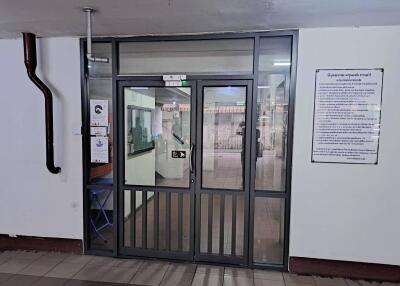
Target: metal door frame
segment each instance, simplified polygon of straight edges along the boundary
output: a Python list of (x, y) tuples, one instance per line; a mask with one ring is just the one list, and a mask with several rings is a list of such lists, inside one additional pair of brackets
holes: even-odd
[[(285, 192), (255, 191), (254, 186), (250, 181), (250, 206), (249, 253), (248, 263), (249, 267), (288, 270), (289, 246), (290, 210), (291, 188), (291, 179), (293, 136), (295, 93), (296, 81), (298, 30), (283, 30), (279, 31), (270, 31), (235, 33), (224, 33), (192, 35), (152, 36), (124, 37), (103, 37), (93, 38), (93, 43), (106, 43), (111, 45), (112, 72), (109, 76), (112, 81), (112, 88), (113, 120), (112, 124), (114, 136), (112, 165), (114, 176), (111, 184), (98, 183), (90, 181), (90, 143), (89, 104), (90, 96), (87, 85), (90, 78), (87, 65), (85, 38), (80, 38), (80, 68), (82, 117), (82, 154), (83, 168), (82, 172), (83, 180), (83, 214), (84, 252), (87, 254), (120, 257), (127, 256), (120, 252), (119, 243), (120, 229), (118, 208), (119, 200), (119, 190), (120, 162), (118, 162), (120, 141), (119, 134), (118, 120), (119, 116), (118, 111), (118, 85), (120, 81), (135, 81), (142, 82), (146, 80), (162, 81), (162, 75), (143, 76), (139, 75), (122, 75), (118, 73), (119, 51), (119, 43), (124, 42), (167, 41), (173, 40), (182, 41), (217, 39), (229, 39), (250, 38), (254, 40), (253, 59), (253, 72), (246, 75), (233, 75), (228, 73), (217, 75), (188, 75), (187, 80), (223, 80), (238, 79), (253, 80), (253, 106), (256, 106), (258, 76), (259, 78), (258, 64), (260, 52), (260, 38), (288, 37), (292, 39), (289, 98), (287, 153), (286, 167), (287, 167)], [(255, 199), (258, 197), (283, 198), (285, 202), (284, 237), (283, 263), (279, 264), (254, 262), (252, 258), (253, 240), (254, 236), (253, 232), (254, 224), (253, 220)], [(112, 249), (92, 248), (89, 218), (90, 214), (90, 200), (88, 196), (89, 190), (98, 188), (109, 189), (113, 191), (113, 218), (114, 224)], [(255, 160), (251, 159), (252, 163), (250, 170), (252, 179), (255, 169)], [(255, 114), (253, 114), (253, 121), (255, 120)]]
[[(118, 239), (119, 255), (136, 256), (185, 260), (193, 260), (194, 242), (194, 223), (195, 195), (194, 191), (195, 185), (195, 176), (194, 172), (190, 172), (189, 183), (189, 188), (153, 186), (133, 185), (127, 185), (125, 182), (125, 114), (124, 106), (125, 104), (124, 87), (144, 87), (165, 88), (165, 81), (150, 80), (144, 76), (141, 80), (121, 80), (117, 82), (118, 88), (118, 164), (119, 171), (118, 174), (118, 206), (117, 210), (118, 214), (118, 221), (120, 226), (118, 230)], [(190, 198), (190, 227), (189, 250), (188, 252), (168, 250), (161, 250), (140, 248), (128, 247), (124, 247), (124, 197), (123, 193), (125, 190), (132, 191), (138, 191), (149, 192), (153, 192), (156, 198), (155, 202), (158, 202), (158, 196), (159, 192), (165, 192), (167, 197), (171, 198), (171, 193), (185, 193), (189, 192)], [(186, 87), (191, 87), (191, 112), (190, 119), (191, 127), (190, 134), (191, 144), (195, 143), (196, 133), (196, 81), (187, 81)], [(147, 232), (142, 240), (146, 240)], [(147, 220), (141, 224), (147, 225)], [(157, 221), (156, 228), (158, 230), (159, 226)], [(157, 206), (157, 220), (159, 214)], [(171, 221), (169, 221), (169, 226), (169, 230), (171, 226)], [(154, 233), (155, 238), (158, 231)]]
[[(250, 172), (251, 136), (252, 84), (252, 80), (199, 80), (197, 86), (197, 96), (198, 100), (197, 111), (197, 120), (196, 163), (196, 186), (195, 190), (196, 194), (196, 225), (195, 260), (198, 261), (234, 264), (246, 266), (249, 264), (249, 233), (250, 187)], [(243, 177), (243, 190), (218, 189), (202, 188), (202, 167), (203, 115), (204, 87), (224, 87), (227, 86), (239, 86), (246, 87), (245, 124), (246, 131), (245, 146), (241, 146), (245, 152), (244, 156)], [(222, 194), (226, 195), (233, 194), (243, 194), (244, 198), (244, 225), (243, 252), (243, 259), (236, 256), (231, 257), (221, 254), (221, 248), (219, 255), (211, 254), (200, 254), (201, 208), (201, 193)], [(224, 232), (224, 226), (220, 220), (220, 248), (224, 238), (221, 234)], [(210, 228), (207, 233), (210, 235)]]

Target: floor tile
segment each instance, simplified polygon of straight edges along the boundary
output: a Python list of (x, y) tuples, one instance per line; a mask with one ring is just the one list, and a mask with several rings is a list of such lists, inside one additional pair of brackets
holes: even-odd
[(277, 281), (283, 281), (283, 275), (282, 273), (278, 271), (262, 270), (257, 269), (253, 271), (255, 280), (256, 279), (261, 279)]
[(70, 263), (86, 264), (90, 262), (94, 257), (95, 256), (87, 255), (82, 255), (70, 254), (62, 261)]
[(206, 265), (198, 265), (196, 269), (196, 274), (202, 274), (219, 275), (223, 275), (224, 273), (224, 267), (220, 266)]
[(168, 266), (168, 271), (182, 272), (189, 273), (195, 273), (196, 271), (197, 266), (196, 264), (186, 263), (170, 263), (169, 268)]
[(56, 252), (45, 252), (43, 256), (40, 258), (47, 259), (45, 258), (49, 259), (56, 260), (60, 262), (66, 260), (64, 259), (70, 255), (71, 254), (66, 253)]
[(26, 267), (19, 271), (18, 274), (29, 275), (42, 276), (48, 272), (56, 266), (56, 265), (60, 263), (60, 261), (56, 259), (53, 259), (45, 257), (41, 257), (30, 264)]
[(176, 271), (167, 271), (162, 280), (161, 285), (162, 286), (190, 286), (192, 283), (194, 272)]
[(238, 268), (226, 267), (225, 270), (224, 275), (227, 276), (236, 276), (240, 277), (253, 278), (253, 272), (251, 269), (243, 268)]
[(147, 261), (143, 261), (143, 263), (141, 265), (141, 269), (145, 269), (154, 268), (159, 269), (168, 268), (170, 263), (168, 262), (152, 260), (145, 260)]
[(70, 280), (68, 279), (58, 278), (48, 277), (41, 277), (41, 278), (33, 283), (32, 286), (63, 286)]
[(223, 275), (208, 274), (202, 273), (196, 273), (194, 276), (192, 283), (192, 286), (222, 286), (224, 277), (223, 276)]
[(19, 275), (13, 275), (12, 277), (2, 284), (0, 285), (5, 286), (31, 286), (35, 281), (40, 279), (41, 278), (37, 276)]
[(164, 263), (159, 264), (155, 264), (143, 263), (140, 267), (136, 274), (133, 277), (129, 283), (131, 284), (144, 285), (159, 285), (163, 278), (168, 268), (168, 264)]
[(322, 286), (347, 286), (345, 279), (341, 278), (332, 278), (324, 277), (314, 276), (314, 279), (317, 285)]
[(300, 275), (295, 274), (291, 273), (283, 273), (284, 281), (286, 285), (287, 286), (292, 286), (300, 284), (315, 285), (315, 281), (313, 277), (312, 276)]
[(262, 279), (254, 278), (254, 285), (257, 286), (285, 286), (285, 284), (283, 280), (281, 281), (272, 280)]
[(248, 277), (230, 276), (225, 275), (224, 278), (223, 285), (226, 286), (254, 286), (254, 283), (253, 278)]
[(33, 251), (10, 251), (10, 256), (11, 254), (12, 258), (24, 260), (30, 260), (32, 261), (37, 259), (42, 256), (43, 256), (44, 253), (43, 252)]
[(124, 283), (128, 283), (132, 278), (137, 271), (139, 267), (134, 268), (114, 267), (103, 266), (95, 265), (88, 264), (80, 271), (72, 279), (82, 280), (86, 280), (102, 282)]
[(12, 258), (0, 265), (0, 273), (10, 273), (15, 274), (17, 273), (29, 265), (34, 261), (30, 260), (16, 258)]
[(67, 286), (125, 286), (125, 284), (116, 283), (104, 282), (89, 281), (79, 280), (70, 280), (64, 285)]
[(47, 273), (43, 276), (49, 277), (62, 278), (71, 278), (77, 273), (84, 267), (84, 264), (62, 262), (58, 264), (52, 269)]
[(116, 264), (115, 262), (114, 267), (140, 267), (143, 262), (143, 260), (133, 259), (117, 259)]
[(109, 266), (107, 267), (115, 266), (119, 261), (120, 260), (112, 257), (110, 257), (94, 256), (91, 260), (86, 263), (92, 265), (105, 266)]
[(1, 284), (2, 283), (6, 281), (6, 280), (10, 279), (13, 274), (7, 273), (0, 273), (0, 286)]

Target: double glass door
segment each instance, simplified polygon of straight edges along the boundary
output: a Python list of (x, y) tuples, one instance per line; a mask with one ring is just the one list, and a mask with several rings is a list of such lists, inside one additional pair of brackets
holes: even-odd
[(216, 262), (238, 264), (247, 264), (249, 244), (249, 201), (250, 149), (245, 147), (251, 145), (250, 95), (252, 82), (247, 80), (219, 81), (185, 81), (182, 87), (167, 87), (163, 81), (119, 81), (119, 94), (119, 174), (119, 217), (120, 221), (119, 246), (121, 254), (166, 258)]

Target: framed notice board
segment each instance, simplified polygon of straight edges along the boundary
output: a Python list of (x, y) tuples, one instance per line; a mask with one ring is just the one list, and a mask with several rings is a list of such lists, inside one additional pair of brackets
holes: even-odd
[(311, 162), (328, 163), (369, 164), (378, 164), (378, 157), (381, 115), (381, 109), (384, 69), (317, 69), (315, 79), (314, 112)]

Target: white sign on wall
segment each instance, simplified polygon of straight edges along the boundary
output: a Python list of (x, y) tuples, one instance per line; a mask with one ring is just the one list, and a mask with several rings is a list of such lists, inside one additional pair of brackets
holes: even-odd
[(378, 164), (378, 154), (380, 127), (383, 74), (383, 69), (316, 69), (313, 137), (311, 162), (345, 163)]
[(108, 126), (108, 100), (90, 100), (90, 125), (93, 126)]
[(109, 155), (108, 148), (108, 137), (103, 137), (97, 136), (99, 137), (91, 137), (91, 163), (109, 163), (109, 158), (108, 153)]

